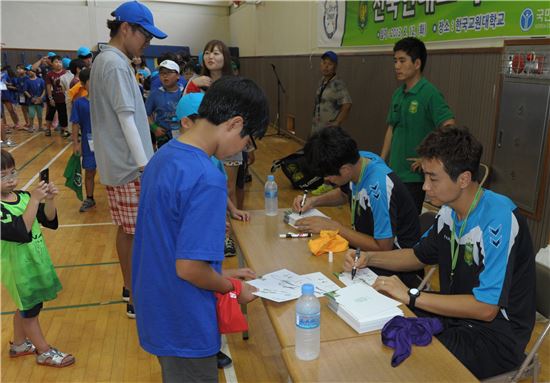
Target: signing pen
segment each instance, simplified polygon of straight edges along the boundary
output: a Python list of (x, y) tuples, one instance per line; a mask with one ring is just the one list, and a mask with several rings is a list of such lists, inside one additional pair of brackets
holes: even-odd
[(300, 208), (299, 215), (303, 214), (302, 213), (303, 208), (305, 204), (306, 199), (308, 191), (306, 190), (304, 190), (304, 193), (300, 204)]
[(359, 261), (360, 255), (360, 248), (356, 248), (356, 250), (354, 260), (354, 264), (352, 268), (351, 275), (351, 279), (353, 280), (356, 274), (357, 270), (357, 262)]
[(279, 234), (279, 238), (307, 238), (312, 237), (312, 233), (288, 233), (284, 234)]

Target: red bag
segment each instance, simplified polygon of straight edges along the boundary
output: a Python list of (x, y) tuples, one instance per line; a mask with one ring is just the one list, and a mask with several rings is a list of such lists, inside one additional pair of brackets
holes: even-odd
[(248, 326), (247, 321), (241, 310), (240, 304), (238, 302), (238, 297), (241, 293), (242, 285), (240, 280), (232, 278), (229, 278), (235, 289), (225, 294), (215, 293), (217, 299), (217, 303), (216, 305), (219, 330), (222, 334), (248, 331)]

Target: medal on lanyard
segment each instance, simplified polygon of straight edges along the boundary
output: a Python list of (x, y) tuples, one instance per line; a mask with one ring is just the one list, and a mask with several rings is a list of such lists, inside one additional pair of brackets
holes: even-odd
[[(356, 185), (358, 189), (354, 192), (353, 188), (353, 184), (351, 189), (352, 193), (351, 212), (351, 225), (353, 230), (355, 230), (355, 214), (357, 210), (357, 206), (359, 202), (359, 198), (357, 194), (358, 194), (359, 190), (358, 190), (360, 186), (362, 181), (367, 167), (364, 158), (361, 158), (362, 164), (361, 172), (360, 177)], [(360, 214), (360, 209), (359, 212)]]
[[(453, 284), (454, 273), (457, 264), (460, 245), (459, 242), (464, 232), (464, 230), (467, 225), (467, 221), (470, 214), (473, 208), (477, 203), (480, 197), (480, 193), (482, 189), (480, 185), (477, 191), (468, 211), (463, 223), (459, 231), (458, 237), (455, 237), (455, 224), (454, 219), (452, 219), (451, 234), (450, 246), (451, 250), (451, 263), (450, 284)], [(456, 248), (455, 245), (455, 240), (456, 242)]]

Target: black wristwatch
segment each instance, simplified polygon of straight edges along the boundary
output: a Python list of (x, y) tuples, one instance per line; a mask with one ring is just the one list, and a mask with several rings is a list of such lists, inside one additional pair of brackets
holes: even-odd
[(417, 298), (418, 298), (421, 293), (422, 292), (418, 289), (416, 288), (412, 288), (408, 290), (408, 293), (409, 297), (410, 297), (408, 306), (412, 309), (415, 307), (415, 303)]

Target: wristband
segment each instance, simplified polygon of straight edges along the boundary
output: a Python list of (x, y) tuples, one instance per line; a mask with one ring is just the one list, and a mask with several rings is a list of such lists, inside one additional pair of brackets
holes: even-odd
[(151, 125), (150, 123), (150, 128), (152, 132), (155, 132), (158, 128), (159, 127), (158, 124), (154, 123), (152, 123)]

